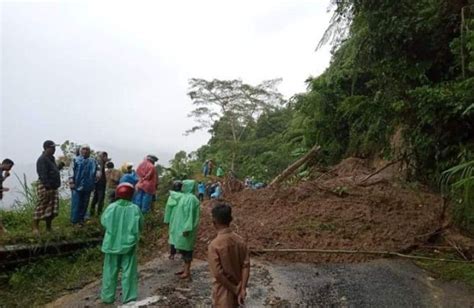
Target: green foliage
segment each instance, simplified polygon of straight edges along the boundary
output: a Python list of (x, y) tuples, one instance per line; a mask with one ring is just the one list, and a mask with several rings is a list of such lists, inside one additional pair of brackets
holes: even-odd
[[(264, 181), (268, 181), (284, 169), (292, 159), (297, 159), (298, 155), (306, 151), (300, 145), (298, 154), (295, 156), (294, 148), (291, 143), (291, 136), (287, 135), (287, 130), (292, 117), (293, 108), (289, 105), (287, 106), (264, 111), (255, 121), (251, 121), (247, 124), (247, 128), (240, 141), (236, 149), (238, 154), (235, 158), (234, 163), (234, 172), (241, 178), (248, 176), (254, 176), (256, 180)], [(226, 170), (231, 170), (233, 159), (232, 154), (234, 150), (230, 132), (227, 125), (223, 123), (227, 120), (224, 118), (215, 122), (211, 130), (211, 138), (207, 144), (196, 151), (196, 157), (199, 168), (204, 161), (211, 158), (217, 165), (221, 165)]]
[[(435, 277), (448, 281), (455, 280), (461, 281), (465, 283), (471, 287), (474, 287), (474, 265), (467, 263), (455, 263), (432, 261), (417, 261), (416, 263), (420, 266), (426, 270), (430, 271), (436, 275)], [(458, 255), (452, 254), (445, 254), (441, 255), (438, 254), (434, 255), (430, 255), (430, 257), (439, 258), (452, 259), (456, 259)]]
[[(461, 12), (467, 1), (444, 1), (434, 0), (412, 1), (389, 1), (348, 0), (335, 2), (335, 15), (329, 28), (349, 27), (349, 35), (340, 30), (333, 35), (342, 35), (344, 39), (335, 39), (339, 44), (335, 46), (331, 65), (323, 75), (308, 80), (309, 92), (297, 96), (294, 118), (298, 118), (305, 145), (320, 144), (325, 155), (324, 161), (332, 163), (345, 156), (352, 155), (367, 157), (378, 155), (390, 156), (394, 154), (390, 140), (395, 131), (402, 128), (403, 136), (402, 155), (409, 158), (408, 164), (413, 168), (413, 175), (424, 180), (437, 178), (437, 174), (459, 161), (458, 154), (465, 148), (471, 149), (474, 140), (473, 129), (474, 118), (471, 112), (463, 113), (474, 101), (472, 75), (461, 76), (461, 50), (465, 51), (465, 62), (470, 64), (474, 59), (474, 34), (470, 10), (464, 9), (466, 21), (462, 27)], [(464, 41), (460, 39), (460, 28), (464, 29)]]
[[(81, 250), (69, 256), (57, 257), (48, 257), (17, 268), (11, 271), (3, 271), (0, 275), (0, 307), (34, 307), (41, 306), (54, 300), (64, 294), (81, 288), (88, 284), (100, 278), (103, 262), (103, 253), (98, 247)], [(12, 211), (1, 213), (5, 219), (9, 231), (6, 238), (2, 237), (1, 243), (40, 243), (57, 242), (63, 240), (96, 237), (100, 235), (101, 229), (97, 220), (90, 221), (80, 230), (71, 228), (69, 220), (68, 201), (61, 201), (61, 209), (60, 214), (53, 222), (54, 230), (52, 234), (43, 233), (39, 238), (33, 237), (31, 233), (32, 212), (28, 211), (29, 207), (22, 207), (17, 211)], [(139, 251), (139, 263), (145, 262), (156, 256), (157, 251), (162, 251), (163, 247), (159, 247), (166, 230), (163, 220), (163, 213), (167, 195), (161, 195), (155, 205), (155, 209), (145, 217), (145, 229), (140, 240)]]
[(167, 195), (168, 191), (172, 188), (173, 181), (178, 180), (182, 180), (192, 178), (197, 171), (196, 162), (192, 158), (192, 154), (188, 154), (184, 151), (177, 152), (172, 160), (170, 160), (170, 167), (166, 168), (167, 167), (159, 166), (160, 170), (159, 174), (161, 175), (158, 190), (158, 196), (162, 196)]
[[(209, 122), (211, 137), (208, 143), (196, 152), (197, 171), (205, 159), (212, 159), (228, 168), (235, 162), (234, 170), (241, 178), (248, 175), (268, 181), (317, 143), (322, 148), (316, 160), (323, 164), (333, 164), (348, 156), (403, 159), (411, 180), (434, 184), (438, 182), (442, 172), (460, 163), (472, 160), (474, 149), (474, 10), (466, 0), (443, 1), (439, 0), (401, 1), (340, 0), (331, 2), (335, 13), (320, 45), (329, 42), (334, 44), (331, 64), (322, 75), (307, 79), (308, 91), (295, 95), (285, 107), (265, 108), (245, 121), (235, 121), (235, 114), (223, 112)], [(227, 86), (224, 97), (238, 97), (236, 89), (228, 81)], [(198, 100), (204, 96), (191, 91), (191, 97), (203, 107), (208, 100)], [(454, 185), (453, 189), (466, 200), (465, 187)], [(210, 92), (216, 84), (206, 84), (199, 87)], [(200, 115), (215, 115), (208, 110), (198, 109)], [(468, 212), (459, 212), (463, 219), (471, 220)], [(235, 143), (236, 131), (242, 132)], [(298, 171), (304, 177), (305, 168)]]
[(93, 237), (101, 236), (102, 230), (98, 219), (89, 220), (83, 229), (74, 228), (70, 221), (70, 200), (60, 200), (59, 210), (59, 214), (53, 221), (53, 231), (50, 233), (46, 232), (44, 223), (40, 223), (41, 236), (37, 237), (32, 232), (32, 227), (34, 207), (25, 207), (12, 211), (0, 211), (0, 215), (8, 232), (4, 234), (0, 238), (0, 244), (33, 243), (42, 243), (51, 242), (74, 239), (85, 239)]
[(185, 151), (179, 151), (179, 152), (175, 154), (175, 156), (170, 162), (171, 166), (165, 170), (173, 177), (173, 179), (179, 180), (183, 180), (189, 178), (192, 174), (193, 172), (190, 165), (189, 166), (190, 158)]
[(230, 165), (230, 169), (235, 170), (235, 164), (240, 155), (241, 142), (248, 134), (256, 118), (266, 111), (272, 110), (279, 107), (285, 103), (282, 96), (276, 88), (281, 80), (277, 79), (263, 81), (261, 84), (255, 86), (244, 83), (240, 80), (216, 80), (209, 81), (202, 79), (192, 79), (189, 81), (190, 89), (188, 94), (196, 107), (189, 116), (194, 118), (199, 124), (186, 132), (189, 133), (206, 128), (210, 128), (220, 139), (225, 140), (225, 147), (231, 158)]
[(464, 112), (474, 100), (474, 77), (466, 80), (441, 83), (435, 86), (424, 86), (416, 88), (407, 92), (409, 98), (399, 112), (404, 115), (405, 137), (411, 146), (411, 151), (417, 164), (417, 176), (437, 175), (449, 167), (459, 162), (459, 154), (465, 145), (472, 149), (474, 116)]
[(94, 237), (101, 236), (102, 230), (98, 219), (89, 220), (83, 229), (74, 228), (70, 221), (70, 199), (59, 199), (59, 215), (53, 219), (53, 232), (50, 233), (46, 232), (44, 224), (40, 224), (40, 228), (43, 232), (39, 238), (32, 233), (32, 223), (37, 200), (36, 183), (28, 184), (24, 176), (22, 180), (17, 176), (21, 188), (20, 193), (23, 196), (22, 201), (16, 201), (14, 209), (10, 211), (0, 210), (0, 214), (4, 225), (8, 232), (4, 234), (0, 237), (0, 244), (31, 243), (40, 243), (73, 239), (84, 239)]
[(21, 201), (17, 200), (14, 205), (14, 209), (27, 210), (32, 211), (38, 201), (37, 191), (36, 187), (36, 183), (29, 185), (25, 174), (23, 174), (23, 178), (20, 178), (16, 173), (15, 176), (20, 185), (19, 193), (21, 197)]
[(0, 282), (0, 306), (6, 305), (10, 306), (27, 307), (36, 306), (47, 303), (53, 300), (62, 292), (79, 288), (86, 284), (96, 280), (100, 275), (102, 267), (102, 254), (99, 248), (87, 249), (71, 256), (59, 258), (46, 258), (38, 262), (18, 268), (7, 276), (3, 276)]
[(453, 196), (454, 206), (454, 218), (460, 226), (474, 234), (474, 160), (469, 161), (453, 167), (443, 172), (441, 180), (442, 188)]

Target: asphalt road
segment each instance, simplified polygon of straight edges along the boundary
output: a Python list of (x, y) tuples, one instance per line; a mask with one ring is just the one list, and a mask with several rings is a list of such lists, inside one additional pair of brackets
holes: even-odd
[[(332, 264), (320, 265), (299, 263), (295, 264), (280, 264), (261, 262), (253, 260), (248, 292), (247, 307), (286, 307), (298, 305), (316, 307), (474, 307), (474, 290), (455, 282), (440, 282), (408, 261), (392, 260), (381, 260), (357, 264)], [(140, 297), (134, 307), (182, 307), (211, 306), (209, 273), (205, 262), (197, 261), (193, 264), (193, 279), (189, 281), (180, 281), (173, 273), (179, 269), (181, 264), (179, 260), (171, 261), (159, 258), (142, 267), (140, 271)], [(49, 307), (102, 307), (98, 296), (100, 289), (100, 280), (75, 293), (65, 296), (50, 304)], [(116, 297), (120, 299), (120, 289)]]

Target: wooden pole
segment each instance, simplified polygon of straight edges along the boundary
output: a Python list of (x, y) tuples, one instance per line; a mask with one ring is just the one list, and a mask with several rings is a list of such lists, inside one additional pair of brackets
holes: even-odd
[(361, 181), (360, 182), (359, 184), (361, 184), (365, 182), (369, 179), (382, 171), (395, 164), (401, 161), (401, 159), (396, 159), (398, 160), (393, 161), (378, 169), (377, 170), (366, 177)]
[(251, 253), (310, 253), (333, 254), (362, 254), (373, 255), (392, 256), (410, 259), (424, 260), (431, 261), (445, 262), (460, 263), (473, 264), (474, 266), (474, 261), (465, 261), (448, 259), (440, 258), (442, 259), (420, 256), (408, 255), (396, 252), (386, 251), (376, 251), (354, 250), (342, 250), (338, 249), (334, 250), (316, 249), (251, 249)]

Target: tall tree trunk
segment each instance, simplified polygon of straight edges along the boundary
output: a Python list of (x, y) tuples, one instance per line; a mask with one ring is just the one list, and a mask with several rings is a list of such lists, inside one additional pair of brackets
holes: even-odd
[(465, 44), (465, 10), (466, 6), (461, 9), (461, 15), (460, 38), (461, 42), (460, 46), (461, 64), (462, 75), (462, 79), (465, 79), (466, 76), (465, 71), (465, 52), (464, 48)]
[(232, 154), (231, 165), (231, 171), (234, 172), (235, 172), (235, 159), (236, 155), (235, 151), (236, 151), (234, 147)]

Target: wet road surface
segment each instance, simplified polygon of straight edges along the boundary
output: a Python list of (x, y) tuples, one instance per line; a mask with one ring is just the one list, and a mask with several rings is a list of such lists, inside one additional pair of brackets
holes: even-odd
[[(408, 261), (382, 259), (366, 263), (352, 264), (329, 264), (323, 265), (298, 263), (294, 264), (269, 263), (252, 260), (251, 276), (246, 307), (286, 307), (299, 305), (317, 307), (474, 307), (474, 290), (455, 282), (450, 283), (438, 281)], [(134, 304), (127, 307), (205, 307), (211, 305), (210, 292), (210, 281), (207, 263), (202, 261), (194, 261), (192, 269), (192, 280), (182, 281), (173, 274), (181, 268), (181, 260), (170, 261), (164, 258), (159, 258), (140, 268), (139, 300)], [(48, 305), (50, 307), (102, 307), (99, 297), (100, 280), (73, 294), (67, 295)], [(117, 299), (120, 299), (120, 290), (117, 290)], [(117, 300), (116, 305), (121, 305)]]

